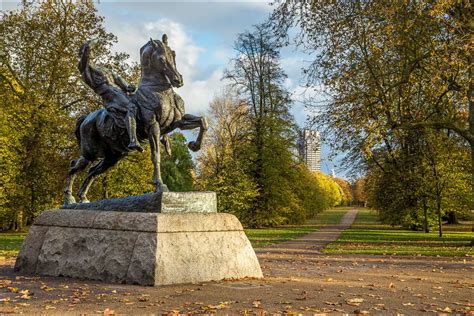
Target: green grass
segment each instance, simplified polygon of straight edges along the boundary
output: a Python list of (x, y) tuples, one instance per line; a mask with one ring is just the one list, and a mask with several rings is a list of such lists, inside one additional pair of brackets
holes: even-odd
[(314, 231), (326, 225), (331, 225), (338, 224), (350, 208), (338, 208), (336, 209), (328, 210), (320, 213), (314, 218), (307, 221), (307, 223), (300, 225), (287, 225), (275, 228), (251, 229), (244, 229), (253, 247), (263, 247), (297, 238)]
[(23, 241), (27, 233), (5, 233), (1, 232), (0, 235), (0, 261), (3, 259), (7, 259), (16, 257), (19, 251)]
[(437, 232), (426, 233), (404, 230), (399, 227), (393, 227), (381, 224), (375, 211), (367, 210), (360, 210), (356, 219), (351, 228), (342, 233), (341, 237), (335, 242), (327, 246), (324, 252), (338, 254), (362, 254), (413, 255), (436, 256), (473, 256), (473, 251), (470, 242), (473, 235), (471, 230), (472, 222), (465, 222), (459, 225), (445, 225), (443, 237), (439, 237)]

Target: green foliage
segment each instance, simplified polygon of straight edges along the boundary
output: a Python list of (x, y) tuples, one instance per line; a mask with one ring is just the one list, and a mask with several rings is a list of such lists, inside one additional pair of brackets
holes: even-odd
[[(393, 152), (392, 160), (384, 161), (382, 168), (375, 167), (369, 168), (368, 187), (370, 205), (379, 210), (382, 221), (394, 225), (398, 225), (415, 230), (432, 230), (436, 224), (441, 235), (442, 217), (449, 212), (453, 212), (463, 216), (468, 212), (471, 201), (469, 161), (469, 152), (455, 138), (449, 137), (440, 132), (426, 131), (422, 134), (418, 133), (416, 141), (411, 141), (409, 153), (399, 150)], [(408, 144), (408, 140), (404, 141)]]
[[(187, 147), (186, 139), (182, 133), (176, 132), (171, 137), (172, 155), (168, 156), (162, 149), (162, 166), (161, 164), (163, 181), (171, 191), (189, 191), (193, 190), (193, 183), (194, 181), (192, 173), (194, 168), (194, 164), (190, 153)], [(150, 176), (152, 173), (148, 173)]]
[(340, 178), (335, 177), (334, 180), (339, 187), (339, 189), (342, 194), (342, 200), (340, 204), (342, 206), (346, 206), (350, 205), (353, 201), (353, 194), (352, 190), (351, 185), (347, 180)]
[[(83, 84), (77, 69), (78, 49), (86, 40), (97, 38), (98, 42), (93, 51), (95, 61), (114, 70), (131, 82), (137, 82), (140, 74), (137, 64), (130, 65), (124, 61), (128, 56), (124, 54), (111, 54), (110, 47), (116, 40), (115, 36), (105, 31), (103, 18), (98, 16), (93, 1), (23, 1), (21, 9), (2, 12), (0, 20), (0, 96), (2, 100), (2, 109), (0, 113), (0, 211), (1, 229), (18, 229), (31, 223), (42, 210), (59, 206), (62, 201), (62, 194), (71, 160), (78, 157), (78, 146), (73, 133), (76, 119), (82, 115), (102, 107), (102, 100)], [(151, 179), (152, 171), (149, 153), (132, 153), (107, 174), (99, 178), (94, 184), (90, 195), (92, 199), (122, 196), (152, 191)], [(163, 175), (171, 190), (188, 190), (192, 188), (192, 161), (181, 134), (174, 134), (172, 140), (174, 153), (171, 158), (163, 156)], [(85, 176), (81, 173), (76, 181), (76, 188)]]
[(296, 1), (282, 2), (276, 8), (268, 24), (279, 38), (286, 41), (290, 29), (297, 24), (301, 31), (296, 37), (297, 44), (314, 54), (315, 58), (305, 72), (308, 86), (324, 85), (328, 95), (322, 108), (319, 102), (315, 122), (327, 127), (326, 133), (338, 150), (348, 151), (347, 162), (355, 168), (363, 167), (367, 173), (367, 184), (354, 188), (354, 201), (359, 204), (367, 202), (380, 210), (382, 219), (388, 223), (419, 229), (421, 220), (425, 231), (435, 219), (441, 236), (442, 232), (442, 216), (464, 214), (474, 204), (474, 112), (472, 76), (472, 4), (468, 1), (449, 0), (436, 2), (364, 1), (335, 2), (325, 0), (314, 2)]
[[(218, 97), (211, 103), (209, 135), (202, 152), (198, 158), (198, 186), (202, 189), (217, 191), (219, 211), (235, 214), (246, 227), (273, 226), (290, 223), (301, 223), (315, 216), (324, 210), (334, 206), (342, 201), (342, 195), (339, 187), (332, 178), (320, 173), (312, 173), (303, 165), (295, 162), (289, 150), (292, 145), (291, 140), (282, 138), (278, 139), (273, 134), (265, 134), (265, 146), (261, 154), (264, 164), (260, 174), (260, 179), (255, 178), (254, 160), (257, 155), (253, 140), (251, 136), (252, 128), (251, 122), (252, 118), (248, 113), (248, 108), (239, 101), (232, 92), (226, 91), (222, 97)], [(273, 126), (273, 132), (277, 129)]]
[(237, 57), (232, 60), (232, 66), (224, 76), (231, 81), (230, 88), (212, 102), (209, 116), (211, 120), (208, 142), (199, 158), (199, 182), (201, 187), (217, 191), (221, 210), (236, 214), (246, 226), (253, 227), (274, 226), (291, 223), (301, 223), (323, 210), (341, 203), (342, 195), (339, 188), (332, 179), (321, 174), (313, 175), (296, 161), (291, 150), (295, 145), (297, 130), (294, 120), (290, 113), (291, 101), (283, 83), (286, 76), (279, 63), (279, 52), (270, 32), (262, 26), (256, 26), (252, 32), (245, 32), (239, 35), (235, 45)]
[(251, 221), (249, 220), (251, 217), (253, 202), (257, 195), (256, 187), (251, 178), (244, 171), (238, 162), (234, 163), (228, 162), (221, 170), (217, 176), (211, 176), (207, 178), (201, 178), (200, 183), (201, 187), (208, 190), (216, 191), (218, 199), (218, 211), (233, 214), (237, 216), (245, 226), (251, 225)]
[(89, 91), (82, 86), (76, 69), (77, 59), (77, 48), (88, 38), (95, 36), (102, 40), (101, 50), (107, 52), (114, 38), (111, 34), (106, 33), (102, 25), (103, 19), (97, 16), (92, 2), (67, 2), (60, 6), (51, 1), (30, 2), (24, 1), (22, 9), (2, 12), (0, 23), (1, 34), (0, 45), (2, 51), (0, 55), (0, 93), (2, 97), (3, 107), (0, 115), (1, 153), (2, 153), (1, 172), (5, 186), (2, 185), (0, 217), (4, 228), (18, 228), (29, 223), (43, 209), (57, 206), (61, 198), (61, 193), (70, 159), (76, 146), (72, 133), (76, 115), (92, 104)]

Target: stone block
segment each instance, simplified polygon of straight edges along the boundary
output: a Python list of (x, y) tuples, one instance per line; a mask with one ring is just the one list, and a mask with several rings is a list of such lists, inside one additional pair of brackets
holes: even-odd
[(21, 271), (28, 274), (32, 274), (36, 272), (36, 268), (39, 254), (45, 238), (45, 235), (49, 229), (49, 227), (39, 226), (33, 225), (29, 230), (28, 234), (22, 245), (20, 252), (18, 256), (14, 267), (14, 271)]
[(61, 209), (81, 209), (107, 211), (128, 212), (174, 213), (179, 212), (187, 213), (191, 212), (204, 213), (213, 213), (217, 212), (217, 200), (215, 192), (207, 191), (209, 192), (171, 192), (151, 193), (142, 195), (104, 200), (93, 201), (89, 203), (78, 203), (61, 206)]
[(219, 213), (155, 213), (101, 212), (86, 210), (50, 210), (42, 213), (31, 228), (16, 262), (15, 270), (21, 273), (33, 273), (52, 276), (63, 276), (109, 282), (148, 285), (158, 285), (199, 282), (227, 279), (238, 279), (247, 277), (261, 278), (262, 274), (258, 261), (238, 219), (231, 214)]

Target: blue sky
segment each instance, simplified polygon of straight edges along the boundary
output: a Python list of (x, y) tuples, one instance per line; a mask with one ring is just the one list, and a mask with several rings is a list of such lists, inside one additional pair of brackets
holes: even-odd
[[(264, 22), (272, 11), (272, 7), (268, 1), (142, 1), (99, 0), (96, 4), (100, 15), (104, 16), (106, 29), (118, 36), (118, 43), (114, 46), (114, 50), (129, 53), (131, 60), (139, 61), (139, 48), (151, 37), (159, 39), (165, 32), (168, 36), (169, 45), (177, 52), (177, 65), (184, 78), (185, 85), (176, 91), (184, 98), (187, 112), (202, 115), (207, 111), (209, 103), (215, 95), (219, 94), (226, 83), (221, 80), (224, 70), (228, 67), (229, 59), (234, 57), (233, 45), (238, 34), (246, 30), (251, 30), (253, 25)], [(302, 79), (301, 69), (310, 58), (292, 47), (283, 49), (281, 56), (281, 64), (288, 76), (285, 86), (292, 92), (295, 100), (292, 112), (300, 127), (304, 127), (308, 113), (299, 101), (310, 93), (312, 97), (320, 97), (313, 91), (307, 91), (301, 86)], [(344, 173), (339, 166), (335, 166), (328, 158), (330, 152), (328, 144), (323, 144), (322, 153), (322, 170), (329, 174), (334, 167), (337, 174), (343, 175)], [(5, 1), (2, 9), (9, 9), (15, 1)]]

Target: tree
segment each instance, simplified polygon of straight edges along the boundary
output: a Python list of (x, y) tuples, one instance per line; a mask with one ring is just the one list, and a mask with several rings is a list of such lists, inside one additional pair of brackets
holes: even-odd
[(248, 107), (248, 113), (250, 128), (250, 142), (246, 149), (246, 155), (250, 162), (251, 174), (258, 191), (258, 197), (254, 201), (253, 226), (272, 225), (280, 224), (292, 217), (294, 213), (298, 213), (297, 200), (292, 184), (295, 174), (294, 162), (290, 150), (294, 145), (296, 134), (295, 122), (289, 112), (291, 104), (288, 93), (283, 86), (283, 82), (286, 76), (279, 63), (279, 52), (272, 40), (271, 34), (262, 26), (256, 26), (253, 32), (245, 32), (239, 35), (235, 45), (237, 56), (232, 61), (232, 67), (225, 72), (225, 77), (244, 99)]
[(182, 133), (176, 132), (171, 135), (172, 156), (168, 156), (163, 153), (162, 157), (162, 166), (163, 180), (168, 186), (171, 191), (190, 191), (194, 188), (193, 184), (194, 180), (193, 176), (194, 166), (191, 155), (187, 147), (186, 139)]
[[(275, 142), (274, 136), (265, 135), (264, 141), (265, 145), (263, 155), (265, 163), (262, 170), (262, 178), (257, 181), (254, 170), (255, 152), (253, 117), (247, 103), (238, 98), (235, 90), (230, 89), (223, 92), (212, 101), (208, 116), (210, 124), (209, 133), (204, 145), (203, 149), (197, 159), (197, 185), (200, 189), (213, 190), (217, 192), (219, 211), (235, 214), (245, 226), (250, 226), (254, 227), (276, 225), (283, 223), (301, 223), (325, 209), (331, 207), (340, 202), (341, 196), (339, 189), (332, 179), (322, 174), (315, 174), (309, 171), (304, 165), (294, 161), (285, 142)], [(266, 198), (266, 205), (271, 208), (271, 212), (265, 209), (256, 211), (255, 205), (262, 206), (255, 201), (263, 196)], [(259, 190), (257, 183), (261, 183), (265, 191)]]
[[(75, 121), (79, 116), (103, 107), (102, 100), (83, 84), (77, 69), (79, 47), (87, 40), (94, 38), (99, 39), (93, 51), (96, 62), (112, 69), (131, 82), (138, 82), (140, 67), (135, 63), (131, 65), (123, 61), (129, 56), (123, 53), (111, 55), (110, 48), (116, 38), (113, 34), (105, 32), (104, 19), (98, 15), (93, 1), (63, 1), (42, 0), (38, 1), (23, 1), (21, 9), (1, 12), (0, 29), (0, 94), (3, 104), (0, 113), (0, 179), (2, 183), (0, 194), (0, 218), (2, 222), (0, 229), (19, 229), (31, 223), (35, 216), (45, 209), (59, 206), (62, 201), (62, 194), (70, 161), (78, 156), (78, 147), (74, 134)], [(91, 194), (94, 199), (136, 194), (151, 191), (153, 187), (148, 182), (151, 165), (148, 154), (132, 154), (114, 169), (95, 183)], [(192, 184), (190, 156), (183, 149), (182, 136), (178, 134), (172, 136), (174, 151), (172, 158), (163, 158), (163, 173), (171, 188), (177, 190), (189, 190)], [(76, 183), (84, 179), (82, 174)]]
[(366, 184), (366, 179), (364, 178), (360, 178), (356, 180), (352, 186), (352, 192), (354, 201), (357, 205), (364, 206), (364, 208), (367, 204), (368, 198), (367, 199)]
[(401, 149), (395, 150), (393, 160), (382, 160), (382, 168), (376, 167), (368, 168), (369, 171), (367, 185), (370, 204), (378, 209), (382, 220), (393, 225), (402, 225), (408, 228), (416, 230), (422, 229), (426, 232), (437, 226), (440, 236), (442, 236), (442, 218), (446, 215), (454, 219), (458, 214), (464, 217), (468, 208), (470, 196), (469, 185), (468, 154), (466, 148), (461, 145), (456, 137), (450, 137), (442, 132), (424, 129), (423, 133), (419, 133), (416, 139), (412, 139), (408, 152)]
[[(278, 5), (269, 23), (274, 32), (286, 41), (290, 27), (297, 25), (302, 29), (296, 43), (317, 57), (306, 72), (309, 86), (323, 83), (329, 94), (325, 108), (316, 120), (328, 127), (333, 138), (341, 141), (339, 148), (351, 151), (349, 157), (355, 165), (371, 160), (380, 167), (383, 163), (377, 159), (393, 156), (396, 149), (393, 139), (409, 138), (423, 128), (441, 129), (455, 132), (469, 145), (471, 152), (471, 184), (474, 191), (474, 111), (472, 73), (472, 4), (468, 1), (447, 0), (435, 2), (395, 1), (391, 2), (363, 1), (335, 2), (331, 1), (285, 2)], [(380, 146), (385, 146), (385, 155), (378, 155), (377, 151)]]
[(347, 180), (340, 178), (337, 177), (333, 179), (339, 187), (340, 190), (342, 194), (342, 200), (341, 205), (351, 205), (353, 198), (352, 189), (350, 184)]
[(0, 56), (0, 92), (5, 103), (1, 113), (1, 134), (5, 135), (1, 144), (1, 150), (4, 161), (1, 172), (9, 182), (2, 195), (2, 214), (8, 218), (10, 228), (19, 228), (28, 223), (43, 209), (57, 205), (67, 170), (68, 162), (75, 148), (74, 140), (72, 135), (75, 116), (91, 106), (90, 94), (81, 84), (77, 72), (77, 49), (85, 40), (94, 36), (102, 40), (100, 50), (107, 54), (114, 37), (102, 27), (103, 19), (98, 16), (92, 2), (48, 1), (32, 2), (24, 1), (20, 10), (2, 12), (0, 27), (2, 35), (0, 42), (2, 49)]
[(248, 159), (245, 158), (245, 152), (250, 143), (250, 120), (247, 103), (237, 97), (236, 91), (229, 88), (225, 90), (211, 102), (209, 111), (207, 116), (209, 120), (209, 130), (197, 159), (197, 186), (201, 189), (217, 191), (218, 201), (218, 211), (234, 214), (247, 226), (252, 224), (252, 211), (254, 200), (257, 196), (257, 189), (253, 179), (248, 172), (250, 168)]

